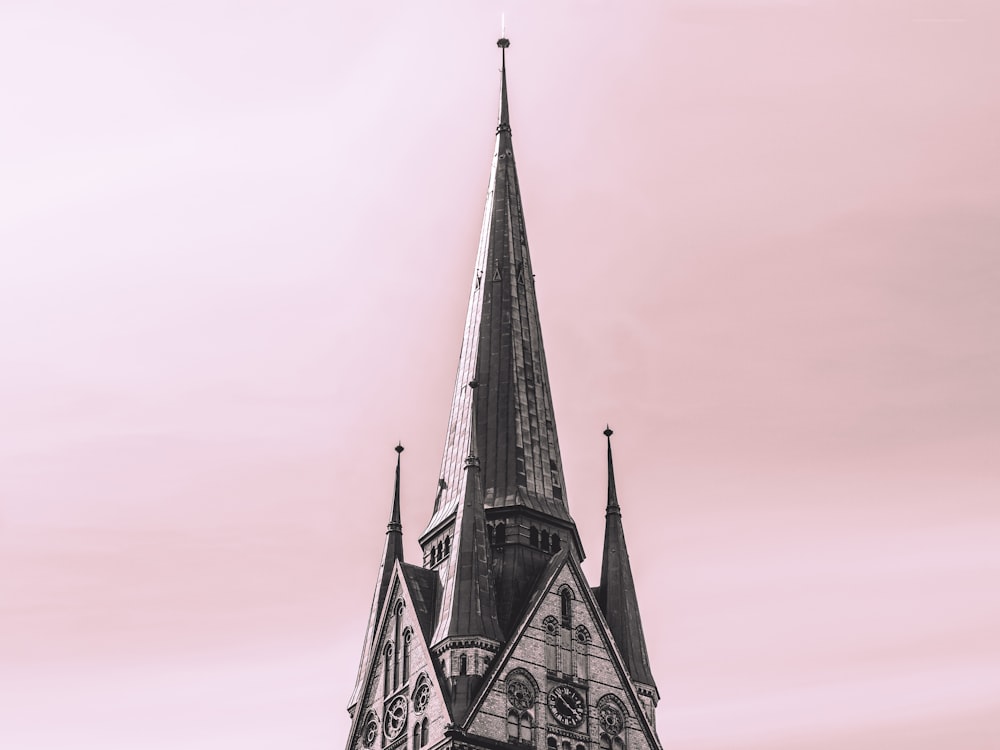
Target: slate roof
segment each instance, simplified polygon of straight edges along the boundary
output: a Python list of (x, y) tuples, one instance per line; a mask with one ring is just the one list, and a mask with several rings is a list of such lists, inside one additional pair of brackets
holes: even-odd
[(444, 485), (439, 493), (425, 535), (442, 525), (456, 512), (463, 498), (462, 477), (469, 439), (471, 400), (469, 381), (480, 383), (476, 412), (475, 451), (481, 463), (481, 479), (486, 509), (521, 505), (572, 523), (565, 496), (563, 472), (557, 436), (521, 198), (511, 138), (505, 61), (502, 67), (499, 122), (482, 229), (440, 475)]
[(414, 611), (426, 643), (430, 643), (432, 634), (434, 630), (439, 596), (439, 578), (436, 572), (419, 566), (401, 562), (401, 571), (410, 591)]

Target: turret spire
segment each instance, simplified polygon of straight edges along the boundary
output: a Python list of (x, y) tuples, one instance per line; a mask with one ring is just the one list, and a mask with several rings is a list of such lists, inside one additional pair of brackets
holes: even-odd
[(403, 562), (403, 546), (400, 507), (400, 484), (401, 454), (404, 449), (400, 442), (394, 449), (397, 455), (393, 498), (386, 533), (386, 539), (377, 579), (362, 655), (357, 682), (349, 705), (353, 706), (358, 700), (362, 685), (363, 675), (366, 669), (376, 635), (375, 631), (388, 593), (388, 588), (396, 560)]
[[(475, 642), (493, 652), (503, 638), (498, 621), (496, 603), (489, 573), (489, 552), (487, 544), (486, 523), (480, 474), (480, 462), (476, 452), (476, 421), (474, 408), (470, 412), (468, 455), (464, 463), (463, 500), (457, 511), (451, 557), (448, 561), (442, 594), (441, 618), (434, 634), (434, 642), (445, 653), (456, 640), (463, 644)], [(452, 708), (456, 719), (463, 718), (478, 690), (484, 670), (469, 669), (451, 672)], [(468, 384), (473, 407), (476, 401), (478, 383), (473, 381)]]
[(608, 480), (605, 533), (600, 585), (597, 598), (616, 643), (633, 680), (656, 690), (650, 667), (624, 533), (614, 474), (611, 444), (612, 429), (608, 426), (603, 433), (607, 439)]

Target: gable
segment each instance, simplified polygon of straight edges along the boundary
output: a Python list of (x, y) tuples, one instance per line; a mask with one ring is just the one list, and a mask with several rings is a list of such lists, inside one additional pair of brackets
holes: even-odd
[(432, 657), (426, 641), (428, 589), (425, 581), (409, 580), (417, 577), (405, 575), (402, 564), (397, 562), (394, 568), (384, 609), (379, 619), (369, 662), (365, 667), (364, 683), (353, 719), (346, 750), (419, 750), (442, 739), (451, 720), (435, 661)]
[(546, 750), (661, 750), (651, 720), (653, 706), (640, 699), (624, 668), (605, 621), (577, 562), (567, 555), (554, 562), (541, 584), (542, 588), (502, 654), (489, 683), (485, 686), (467, 725), (470, 735), (525, 742)]

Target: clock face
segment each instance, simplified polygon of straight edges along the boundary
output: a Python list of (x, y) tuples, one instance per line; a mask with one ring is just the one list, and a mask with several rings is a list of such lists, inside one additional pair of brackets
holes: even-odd
[(578, 727), (583, 721), (586, 714), (586, 705), (582, 696), (573, 688), (567, 685), (558, 685), (551, 689), (548, 695), (548, 704), (551, 714), (560, 725), (567, 727)]
[(427, 682), (422, 682), (417, 688), (413, 695), (412, 699), (415, 712), (420, 713), (426, 708), (429, 700), (430, 687)]
[(397, 696), (387, 705), (384, 720), (384, 731), (387, 738), (391, 740), (397, 737), (405, 729), (407, 714), (407, 702), (405, 696)]
[(600, 707), (600, 725), (604, 732), (611, 736), (616, 736), (621, 732), (624, 726), (624, 718), (619, 710), (613, 705), (606, 704)]
[(517, 709), (524, 710), (530, 707), (534, 702), (534, 690), (526, 681), (516, 678), (507, 680), (507, 694), (510, 704)]

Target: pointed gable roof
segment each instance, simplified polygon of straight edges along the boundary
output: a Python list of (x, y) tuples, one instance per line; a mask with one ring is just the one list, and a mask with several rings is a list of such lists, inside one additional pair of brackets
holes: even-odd
[(477, 696), (464, 719), (455, 716), (462, 732), (469, 732), (493, 687), (506, 671), (509, 662), (516, 652), (547, 594), (555, 588), (557, 580), (563, 570), (568, 569), (578, 588), (585, 606), (598, 624), (594, 635), (604, 644), (627, 695), (634, 714), (654, 744), (654, 750), (663, 750), (655, 728), (643, 710), (637, 689), (633, 683), (635, 679), (629, 672), (624, 657), (613, 636), (609, 635), (610, 629), (592, 589), (588, 585), (579, 561), (571, 554), (569, 548), (565, 548), (552, 557), (538, 579), (534, 593), (507, 641), (491, 665)]
[(607, 441), (608, 477), (608, 496), (606, 512), (606, 524), (600, 585), (596, 592), (598, 602), (633, 680), (656, 689), (650, 666), (624, 533), (615, 483), (610, 439), (613, 431), (609, 428), (604, 431)]
[[(470, 439), (468, 443), (469, 454), (465, 462), (465, 475), (461, 484), (464, 489), (464, 498), (456, 513), (454, 540), (451, 546), (452, 551), (444, 572), (440, 616), (432, 642), (434, 645), (451, 638), (479, 637), (498, 642), (503, 638), (498, 622), (495, 598), (489, 575), (489, 562), (479, 460), (475, 453), (475, 441)], [(474, 409), (470, 415), (469, 436), (476, 434)], [(469, 390), (476, 394), (477, 383), (469, 383)]]
[(404, 447), (399, 443), (395, 448), (397, 459), (395, 474), (394, 492), (389, 521), (387, 525), (386, 539), (375, 588), (356, 684), (348, 707), (353, 707), (357, 702), (361, 689), (362, 677), (366, 670), (376, 636), (375, 630), (385, 603), (396, 560), (403, 562), (403, 551), (402, 528), (400, 510), (400, 460)]
[[(468, 449), (471, 401), (466, 384), (474, 380), (480, 382), (482, 393), (477, 402), (476, 452), (481, 463), (481, 480), (486, 508), (522, 506), (572, 523), (564, 492), (564, 481), (540, 326), (536, 296), (510, 128), (505, 60), (501, 72), (501, 103), (491, 175), (441, 471), (442, 484), (426, 534), (438, 529), (455, 513), (464, 496), (459, 489)], [(510, 42), (502, 38), (498, 43), (503, 51)]]
[[(390, 566), (386, 602), (400, 596), (405, 603), (404, 611), (411, 610), (416, 616), (419, 627), (419, 636), (412, 640), (413, 647), (423, 650), (427, 676), (436, 695), (446, 695), (446, 683), (437, 661), (432, 657), (429, 643), (427, 638), (429, 619), (434, 614), (427, 607), (433, 607), (437, 582), (435, 573), (403, 562), (398, 559)], [(347, 737), (346, 750), (350, 750), (357, 745), (354, 741), (366, 713), (365, 708), (370, 707), (373, 695), (376, 691), (375, 671), (379, 660), (375, 657), (363, 662), (355, 697), (352, 701), (351, 727)], [(373, 641), (370, 645), (373, 654), (378, 654), (391, 612), (389, 607), (383, 606), (372, 628)], [(449, 725), (453, 720), (450, 702), (444, 699), (439, 703), (443, 707), (445, 720)]]

